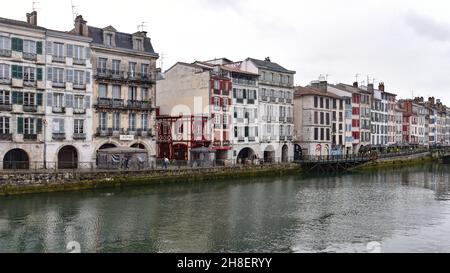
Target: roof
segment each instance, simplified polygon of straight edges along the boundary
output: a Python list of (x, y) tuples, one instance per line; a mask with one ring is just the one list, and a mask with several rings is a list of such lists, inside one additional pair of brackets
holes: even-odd
[(335, 94), (330, 92), (326, 92), (315, 88), (309, 87), (305, 87), (297, 86), (299, 87), (295, 87), (295, 91), (294, 96), (296, 97), (309, 96), (307, 95), (314, 96), (320, 96), (338, 99), (342, 98), (341, 97)]
[(336, 85), (332, 85), (334, 88), (353, 93), (359, 93), (372, 94), (372, 92), (359, 88), (357, 88), (352, 85), (345, 84), (341, 83), (340, 83)]
[(233, 72), (243, 74), (259, 77), (259, 74), (249, 72), (242, 70), (238, 68), (226, 66), (221, 66), (221, 68), (230, 72)]
[(46, 30), (46, 28), (38, 26), (36, 26), (27, 22), (23, 21), (16, 20), (4, 18), (0, 17), (0, 23), (12, 25), (23, 27), (30, 28), (38, 30)]
[(247, 60), (253, 62), (258, 68), (265, 69), (277, 72), (283, 73), (296, 74), (296, 72), (294, 71), (288, 70), (276, 63), (269, 61), (265, 61), (252, 58), (247, 58)]
[[(115, 39), (116, 47), (131, 50), (133, 50), (133, 34), (131, 34), (120, 32), (115, 32)], [(103, 31), (112, 31), (116, 30), (111, 26), (106, 27), (108, 28), (103, 29), (91, 26), (88, 26), (89, 33), (89, 37), (93, 38), (93, 44), (99, 44), (104, 45), (103, 36)], [(146, 37), (144, 40), (144, 52), (152, 54), (155, 54), (155, 52), (151, 42), (150, 38)]]

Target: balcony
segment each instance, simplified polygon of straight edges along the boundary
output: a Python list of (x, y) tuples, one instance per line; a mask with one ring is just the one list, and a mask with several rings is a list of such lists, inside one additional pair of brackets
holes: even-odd
[(52, 82), (52, 87), (55, 88), (66, 88), (66, 83), (64, 82)]
[(213, 94), (217, 95), (221, 95), (221, 91), (218, 89), (214, 89), (213, 92)]
[(24, 134), (23, 138), (25, 142), (26, 141), (37, 141), (37, 134)]
[(56, 106), (52, 107), (52, 112), (54, 113), (61, 114), (65, 114), (66, 112), (66, 111), (65, 107), (59, 107)]
[(228, 140), (224, 140), (223, 143), (223, 147), (230, 147), (231, 146), (231, 142)]
[(243, 104), (244, 103), (244, 99), (242, 98), (237, 98), (236, 101), (238, 104)]
[(80, 115), (86, 114), (86, 109), (75, 109), (74, 107), (73, 112), (73, 114)]
[(286, 120), (286, 118), (284, 117), (279, 117), (279, 122), (280, 122), (284, 123)]
[(115, 108), (124, 108), (124, 100), (120, 99), (113, 99), (112, 102), (112, 107)]
[(12, 134), (8, 133), (0, 133), (0, 141), (12, 141)]
[(57, 63), (66, 63), (66, 57), (62, 56), (52, 56), (52, 62)]
[(287, 123), (293, 123), (294, 121), (295, 120), (291, 117), (288, 117), (287, 119)]
[(136, 110), (140, 110), (142, 107), (143, 102), (141, 101), (132, 100), (128, 100), (127, 103), (127, 108)]
[(255, 100), (253, 99), (247, 99), (247, 104), (255, 104)]
[(23, 112), (32, 113), (36, 113), (38, 110), (38, 106), (36, 105), (23, 105)]
[(10, 104), (0, 104), (0, 111), (12, 111), (12, 105)]
[(239, 137), (238, 138), (238, 142), (245, 142), (245, 137), (241, 136)]
[(153, 75), (149, 74), (136, 73), (128, 72), (127, 75), (127, 80), (132, 81), (146, 83), (153, 83), (157, 80), (156, 79)]
[(4, 49), (0, 49), (0, 57), (11, 57), (12, 55), (12, 51), (10, 50)]
[(260, 97), (261, 101), (267, 101), (270, 99), (266, 96), (262, 96)]
[(223, 124), (223, 129), (226, 130), (230, 129), (230, 125), (228, 124)]
[(220, 141), (214, 141), (213, 144), (213, 146), (217, 147), (221, 147), (222, 146), (222, 142)]
[(222, 129), (222, 124), (214, 124), (214, 129)]
[(250, 136), (249, 138), (248, 136), (248, 141), (251, 142), (252, 142), (256, 141), (256, 137), (252, 136)]
[(21, 79), (13, 78), (11, 83), (12, 87), (22, 88), (23, 86), (23, 81), (24, 83), (23, 79)]
[(73, 64), (76, 65), (82, 65), (82, 66), (86, 65), (86, 59), (73, 59)]
[(52, 139), (57, 141), (61, 141), (66, 139), (66, 134), (64, 133), (53, 133), (52, 135)]
[(32, 80), (24, 80), (23, 83), (24, 86), (29, 87), (36, 87), (36, 81)]
[(0, 78), (0, 84), (4, 84), (9, 85), (11, 84), (11, 78)]
[(275, 102), (278, 100), (274, 97), (270, 97), (270, 102), (276, 103)]
[(138, 135), (137, 134), (137, 129), (135, 128), (129, 128), (127, 131), (127, 135), (134, 136)]
[(29, 53), (23, 52), (23, 58), (24, 60), (33, 61), (37, 61), (37, 54), (33, 53)]
[(289, 141), (293, 141), (293, 136), (287, 136), (287, 140)]
[(279, 98), (278, 102), (279, 100), (279, 103), (285, 103), (286, 101), (286, 99), (284, 98)]
[(95, 105), (99, 108), (113, 108), (113, 100), (109, 98), (98, 98), (97, 101), (97, 105)]
[(99, 137), (109, 137), (113, 135), (113, 132), (112, 128), (106, 129), (98, 128), (97, 131), (96, 136)]
[(288, 104), (292, 104), (293, 102), (293, 100), (291, 99), (286, 99), (286, 103)]
[(76, 140), (86, 140), (86, 134), (84, 133), (74, 133), (73, 135), (73, 139)]
[(86, 90), (86, 84), (74, 83), (73, 84), (73, 89), (76, 90)]

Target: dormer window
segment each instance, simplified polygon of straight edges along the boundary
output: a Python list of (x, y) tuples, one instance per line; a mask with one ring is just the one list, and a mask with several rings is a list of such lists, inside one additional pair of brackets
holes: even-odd
[(144, 50), (143, 41), (141, 38), (135, 38), (134, 41), (134, 49), (139, 51), (143, 51)]
[(113, 46), (113, 34), (109, 33), (107, 34), (106, 35), (105, 44), (109, 46)]

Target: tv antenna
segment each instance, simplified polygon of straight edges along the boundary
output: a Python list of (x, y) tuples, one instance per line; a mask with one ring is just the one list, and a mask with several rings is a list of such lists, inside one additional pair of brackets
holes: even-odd
[(355, 76), (356, 82), (358, 82), (358, 79), (360, 75), (358, 72)]
[(73, 18), (74, 21), (75, 19), (76, 18), (78, 14), (75, 12), (75, 8), (79, 7), (78, 5), (74, 5), (73, 0), (71, 0), (71, 6)]
[(34, 1), (32, 3), (32, 11), (36, 11), (36, 4), (40, 4), (38, 3), (40, 2)]
[(164, 62), (168, 55), (164, 53), (161, 53), (160, 58), (159, 57), (160, 62), (161, 72), (164, 72), (163, 68), (164, 66)]
[(144, 28), (147, 26), (145, 25), (149, 22), (140, 22), (142, 23), (137, 26), (138, 31), (144, 32)]

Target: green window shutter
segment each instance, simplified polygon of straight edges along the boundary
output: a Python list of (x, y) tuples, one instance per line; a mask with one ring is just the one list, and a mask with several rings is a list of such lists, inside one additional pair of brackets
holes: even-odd
[(42, 54), (42, 49), (43, 45), (42, 42), (36, 42), (36, 53), (40, 55)]
[(42, 93), (38, 93), (37, 96), (36, 101), (38, 106), (43, 106), (43, 95)]
[(11, 48), (13, 51), (17, 51), (17, 46), (18, 48), (17, 44), (17, 40), (19, 39), (15, 38), (12, 38), (11, 41)]
[(17, 122), (17, 133), (19, 134), (23, 134), (24, 125), (24, 121), (22, 117), (18, 117)]
[(41, 68), (37, 68), (37, 79), (38, 81), (42, 81), (43, 79), (43, 69)]
[(18, 72), (17, 74), (18, 67), (17, 65), (13, 65), (11, 66), (12, 72), (12, 78), (17, 78), (17, 76)]
[(14, 104), (18, 104), (18, 92), (14, 91), (12, 93), (12, 103)]
[(19, 79), (23, 79), (23, 67), (22, 66), (18, 66), (18, 77)]
[(17, 98), (18, 102), (17, 104), (22, 105), (23, 105), (23, 93), (22, 92), (18, 92), (18, 100)]
[(43, 125), (42, 119), (40, 118), (36, 120), (37, 122), (36, 126), (37, 134), (38, 134), (42, 133)]
[(19, 52), (23, 52), (23, 40), (22, 39), (18, 39), (18, 50)]

